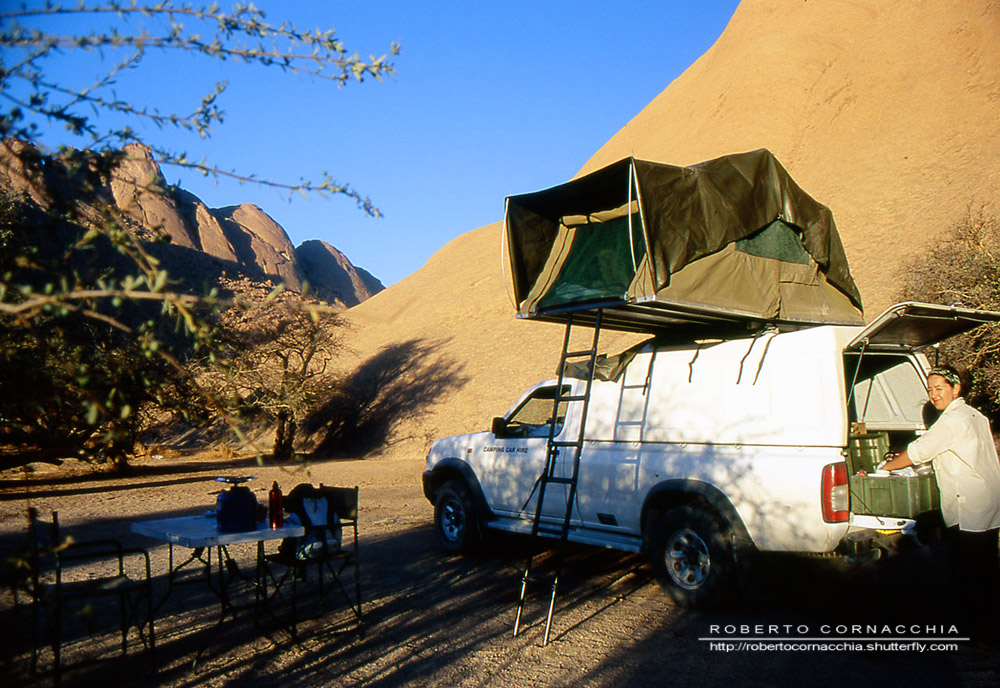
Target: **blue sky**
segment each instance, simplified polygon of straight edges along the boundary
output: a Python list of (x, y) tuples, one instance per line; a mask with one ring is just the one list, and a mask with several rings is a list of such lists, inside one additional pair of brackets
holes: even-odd
[[(219, 79), (229, 83), (219, 103), (227, 115), (210, 139), (169, 129), (141, 131), (150, 142), (196, 159), (206, 158), (222, 167), (282, 182), (321, 177), (324, 171), (370, 197), (385, 216), (369, 219), (349, 198), (292, 198), (264, 188), (214, 180), (167, 167), (164, 174), (214, 207), (254, 202), (277, 220), (296, 245), (308, 239), (324, 239), (388, 285), (419, 269), (436, 250), (458, 235), (502, 218), (504, 197), (556, 185), (573, 176), (591, 155), (714, 43), (734, 13), (738, 0), (620, 0), (445, 2), (410, 0), (303, 2), (258, 0), (272, 24), (287, 20), (303, 28), (333, 28), (351, 51), (381, 56), (394, 40), (401, 45), (394, 78), (339, 87), (327, 82), (258, 68), (173, 56), (149, 55), (138, 69), (119, 78), (117, 95), (179, 113), (193, 110)], [(69, 53), (53, 70), (64, 79), (85, 80), (98, 72), (97, 55), (88, 59)]]

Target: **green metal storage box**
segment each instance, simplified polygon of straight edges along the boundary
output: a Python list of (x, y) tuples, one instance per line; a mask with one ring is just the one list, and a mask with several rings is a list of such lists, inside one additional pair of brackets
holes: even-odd
[(852, 434), (849, 438), (848, 448), (849, 452), (849, 468), (852, 475), (860, 471), (868, 473), (874, 472), (878, 463), (882, 461), (889, 448), (888, 432), (873, 432), (872, 433)]
[(928, 474), (915, 477), (852, 475), (849, 480), (850, 487), (851, 509), (854, 514), (913, 518), (927, 511), (940, 509), (940, 495), (934, 474)]

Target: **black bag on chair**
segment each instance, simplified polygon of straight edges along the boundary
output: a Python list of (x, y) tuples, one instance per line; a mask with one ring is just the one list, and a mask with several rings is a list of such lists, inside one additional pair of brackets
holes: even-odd
[(342, 534), (339, 515), (334, 505), (325, 493), (326, 488), (321, 485), (317, 488), (310, 484), (300, 484), (294, 488), (284, 500), (283, 509), (291, 514), (286, 519), (286, 524), (302, 525), (305, 529), (305, 534), (300, 538), (285, 538), (278, 551), (287, 557), (294, 553), (294, 558), (300, 561), (318, 560), (340, 551)]

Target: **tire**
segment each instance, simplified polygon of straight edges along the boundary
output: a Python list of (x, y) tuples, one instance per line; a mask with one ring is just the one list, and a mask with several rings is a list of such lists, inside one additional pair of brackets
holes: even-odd
[(476, 509), (469, 490), (462, 480), (452, 480), (443, 484), (437, 491), (434, 518), (436, 538), (441, 548), (450, 553), (466, 553), (474, 549), (480, 540), (480, 531)]
[(663, 514), (653, 526), (650, 541), (650, 555), (655, 572), (662, 586), (678, 605), (688, 608), (711, 608), (721, 606), (732, 600), (736, 587), (736, 567), (727, 531), (712, 514), (696, 507), (683, 506), (674, 508)]

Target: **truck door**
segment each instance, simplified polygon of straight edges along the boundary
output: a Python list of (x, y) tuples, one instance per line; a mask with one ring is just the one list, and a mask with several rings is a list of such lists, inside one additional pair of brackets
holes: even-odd
[(909, 302), (893, 306), (875, 320), (851, 341), (845, 349), (845, 373), (848, 378), (849, 417), (853, 421), (863, 421), (870, 430), (915, 432), (925, 427), (922, 413), (926, 400), (926, 373), (915, 354), (921, 350), (981, 325), (1000, 321), (1000, 313), (959, 307)]
[[(494, 421), (493, 435), (481, 449), (482, 485), (488, 501), (494, 512), (502, 515), (532, 519), (535, 513), (539, 488), (539, 479), (544, 469), (549, 433), (554, 421), (556, 437), (565, 432), (567, 403), (563, 402), (553, 417), (556, 384), (537, 387), (506, 416)], [(565, 512), (567, 485), (549, 483), (546, 489), (543, 514), (561, 521)], [(564, 385), (564, 389), (567, 394), (570, 388)]]

